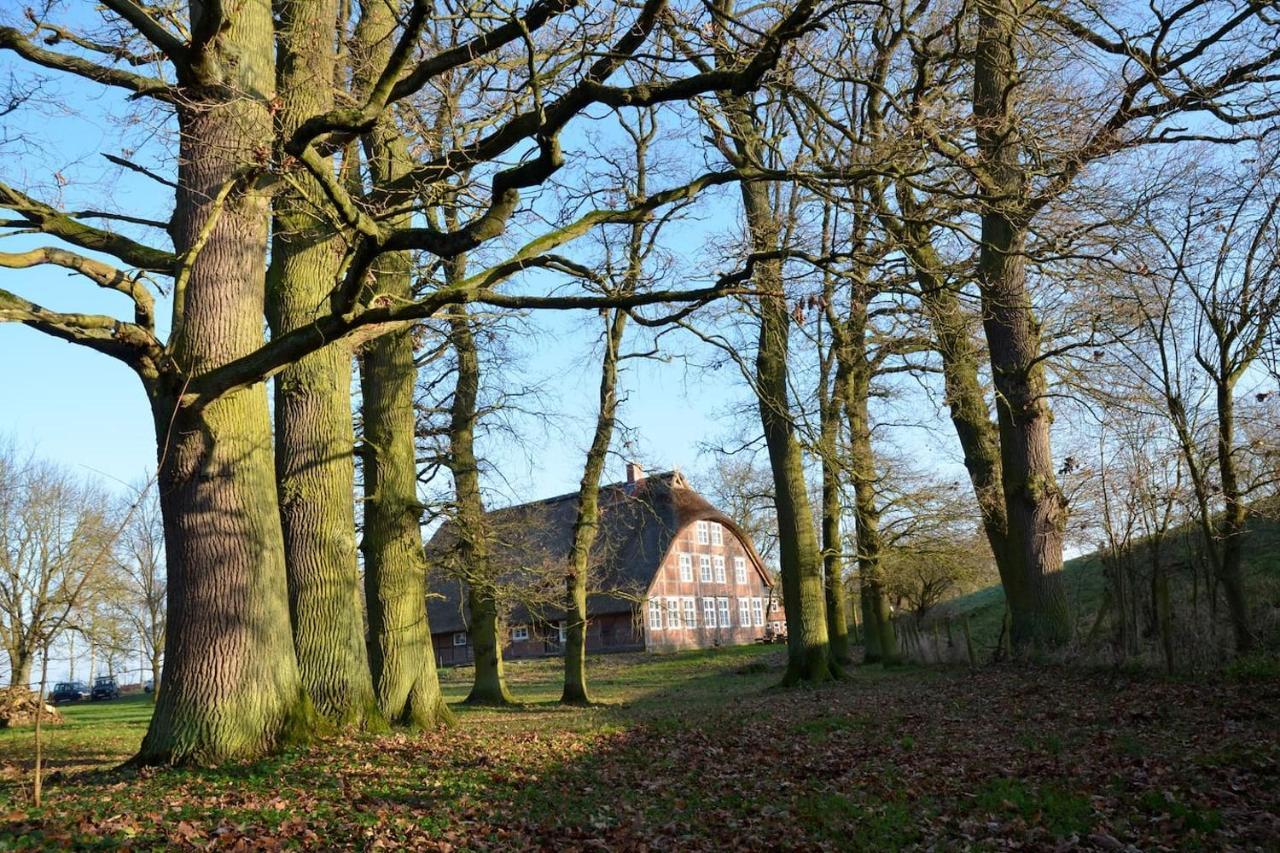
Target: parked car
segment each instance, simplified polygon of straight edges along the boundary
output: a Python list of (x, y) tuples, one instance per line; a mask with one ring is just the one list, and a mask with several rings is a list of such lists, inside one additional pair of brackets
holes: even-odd
[(49, 698), (55, 704), (61, 704), (72, 702), (81, 701), (88, 697), (89, 691), (85, 683), (77, 681), (61, 682), (55, 684)]
[(117, 682), (114, 676), (101, 676), (95, 679), (92, 691), (90, 696), (91, 700), (99, 700), (114, 699), (120, 697), (120, 690)]

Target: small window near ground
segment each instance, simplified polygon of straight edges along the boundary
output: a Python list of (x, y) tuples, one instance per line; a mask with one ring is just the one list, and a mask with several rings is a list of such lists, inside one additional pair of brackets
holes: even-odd
[(666, 602), (667, 614), (667, 627), (671, 629), (679, 629), (681, 626), (681, 606), (679, 598), (668, 598)]
[(719, 554), (712, 557), (714, 568), (715, 583), (726, 583), (725, 558)]
[(723, 528), (719, 523), (714, 523), (710, 525), (711, 544), (716, 545), (723, 545)]
[(717, 627), (716, 610), (716, 602), (714, 598), (703, 598), (703, 607), (704, 627), (711, 628)]
[(692, 564), (692, 558), (690, 554), (681, 553), (678, 557), (679, 563), (679, 577), (682, 582), (691, 582), (693, 579)]
[(746, 598), (738, 598), (738, 605), (739, 613), (738, 624), (743, 627), (751, 626), (751, 616), (750, 599)]
[(717, 598), (717, 603), (719, 627), (724, 628), (730, 628), (732, 625), (730, 614), (730, 606), (728, 598)]
[(712, 582), (712, 563), (710, 555), (700, 555), (700, 578), (703, 583), (708, 583)]
[(511, 633), (512, 641), (527, 641), (529, 638), (529, 630), (528, 626), (516, 626), (518, 627), (513, 627)]
[(706, 521), (699, 521), (695, 524), (697, 541), (700, 544), (709, 544), (710, 536), (709, 523)]
[(747, 576), (746, 561), (744, 557), (735, 555), (734, 560), (735, 582), (739, 585), (747, 585)]
[(763, 600), (759, 597), (751, 599), (752, 611), (752, 622), (755, 627), (762, 627), (764, 623)]
[(655, 599), (649, 601), (649, 628), (652, 630), (662, 630), (662, 601)]
[(697, 628), (696, 602), (694, 598), (689, 597), (682, 600), (684, 621), (687, 628)]
[(456, 632), (453, 637), (453, 646), (466, 646), (468, 643), (468, 636), (466, 632)]

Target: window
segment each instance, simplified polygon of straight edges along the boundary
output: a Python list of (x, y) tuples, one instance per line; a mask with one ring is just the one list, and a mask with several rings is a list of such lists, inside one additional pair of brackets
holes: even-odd
[(735, 580), (738, 585), (747, 585), (747, 576), (746, 561), (744, 557), (735, 555), (734, 560)]
[(667, 627), (670, 629), (679, 629), (681, 626), (681, 606), (679, 598), (668, 598), (666, 601), (667, 615)]
[(718, 607), (718, 611), (719, 627), (726, 628), (732, 627), (729, 602), (729, 598), (718, 598), (716, 600)]
[(511, 635), (512, 641), (527, 641), (529, 638), (529, 628), (526, 626), (519, 626), (512, 628)]
[(723, 528), (719, 523), (714, 523), (710, 525), (711, 544), (719, 546), (719, 545), (723, 545)]
[(762, 627), (764, 624), (763, 600), (759, 597), (751, 599), (752, 615), (752, 621), (755, 627)]
[(709, 523), (706, 521), (696, 521), (696, 536), (698, 544), (709, 544)]
[(557, 626), (558, 632), (558, 639), (561, 644), (564, 644), (567, 640), (567, 630), (565, 621), (560, 621)]
[(649, 603), (649, 628), (652, 630), (662, 630), (662, 602), (657, 599), (651, 599)]
[(726, 579), (725, 564), (725, 558), (719, 554), (712, 557), (714, 568), (715, 583), (725, 583)]
[(704, 627), (713, 628), (717, 627), (716, 612), (716, 603), (715, 598), (702, 598), (703, 604)]
[(691, 597), (687, 597), (682, 600), (685, 627), (692, 629), (697, 627), (697, 620), (695, 599)]
[(738, 608), (739, 612), (738, 623), (740, 627), (749, 627), (751, 624), (751, 606), (750, 599), (746, 598), (738, 598)]
[(781, 634), (785, 633), (785, 624), (780, 621), (771, 621), (769, 624), (771, 631), (776, 634)]
[(779, 601), (775, 598), (771, 598), (769, 609), (769, 613), (776, 613), (780, 608)]
[(453, 635), (453, 646), (466, 646), (468, 643), (468, 636), (466, 632), (458, 632)]
[(690, 554), (682, 553), (678, 556), (679, 562), (679, 577), (682, 582), (691, 582), (693, 579), (692, 566), (692, 559)]
[(700, 578), (703, 583), (710, 583), (712, 580), (712, 563), (710, 555), (700, 555)]

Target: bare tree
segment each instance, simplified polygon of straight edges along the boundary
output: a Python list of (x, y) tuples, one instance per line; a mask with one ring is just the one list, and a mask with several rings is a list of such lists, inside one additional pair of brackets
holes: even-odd
[(95, 555), (108, 546), (114, 533), (109, 515), (110, 502), (100, 490), (52, 464), (22, 455), (11, 443), (0, 449), (0, 617), (12, 684), (25, 686), (31, 682), (33, 663), (38, 655), (47, 653), (58, 632), (65, 628), (67, 613), (85, 605), (106, 574)]

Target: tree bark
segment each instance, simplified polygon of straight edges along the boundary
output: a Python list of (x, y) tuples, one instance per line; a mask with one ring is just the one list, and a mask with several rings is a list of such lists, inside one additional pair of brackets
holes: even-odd
[[(165, 531), (169, 598), (165, 667), (155, 710), (137, 759), (149, 763), (211, 763), (258, 756), (288, 741), (310, 735), (314, 713), (301, 683), (290, 631), (283, 539), (274, 473), (271, 427), (265, 387), (261, 384), (231, 393), (199, 410), (178, 407), (181, 380), (169, 376), (152, 390), (152, 409), (159, 443), (158, 480)], [(275, 91), (273, 25), (269, 6), (260, 4), (240, 8), (235, 23), (208, 46), (221, 79), (205, 88), (192, 88), (179, 108), (180, 152), (173, 235), (178, 256), (193, 260), (188, 276), (177, 278), (171, 352), (180, 370), (195, 375), (252, 351), (263, 344), (265, 256), (269, 212), (267, 195), (249, 185), (226, 190), (261, 159), (260, 145), (273, 134), (268, 105)]]
[[(369, 657), (376, 698), (384, 717), (391, 723), (426, 729), (454, 720), (440, 690), (426, 606), (426, 563), (420, 523), (423, 509), (417, 490), (415, 385), (417, 376), (411, 328), (386, 333), (364, 345), (359, 358), (361, 394), (364, 528), (360, 548), (364, 563)], [(365, 93), (386, 63), (393, 46), (396, 27), (395, 7), (380, 0), (364, 0), (352, 48), (358, 90)], [(382, 118), (363, 142), (373, 187), (370, 201), (391, 208), (406, 200), (384, 191), (413, 168), (405, 140), (390, 116)], [(406, 301), (412, 298), (412, 258), (406, 253), (387, 253), (375, 265), (370, 300)], [(407, 227), (407, 215), (390, 219), (391, 227)]]
[[(608, 318), (605, 339), (605, 352), (602, 360), (598, 415), (581, 482), (567, 577), (566, 614), (565, 675), (561, 702), (568, 704), (587, 704), (591, 702), (586, 673), (587, 585), (591, 550), (597, 537), (599, 520), (599, 487), (614, 428), (617, 405), (616, 391), (619, 353), (625, 329), (627, 314), (616, 309)], [(640, 226), (633, 228), (633, 248), (636, 241), (635, 235)]]
[(837, 356), (842, 360), (837, 389), (848, 419), (850, 448), (850, 469), (854, 487), (855, 531), (860, 582), (860, 595), (867, 641), (864, 662), (900, 663), (901, 656), (892, 619), (892, 614), (881, 570), (882, 541), (879, 529), (880, 515), (876, 494), (876, 469), (871, 437), (869, 403), (872, 369), (867, 350), (867, 295), (865, 287), (855, 287)]
[(480, 382), (480, 365), (470, 317), (464, 305), (454, 305), (450, 317), (450, 339), (456, 355), (456, 381), (452, 404), (449, 431), (449, 454), (446, 461), (454, 479), (456, 503), (455, 524), (463, 576), (467, 589), (470, 618), (469, 631), (474, 652), (474, 675), (472, 689), (466, 701), (473, 704), (511, 704), (512, 699), (505, 683), (503, 657), (503, 622), (497, 597), (497, 581), (491, 559), (490, 538), (480, 487), (478, 463), (474, 447), (474, 438)]
[[(351, 352), (344, 344), (334, 344), (310, 354), (281, 372), (275, 382), (276, 460), (294, 641), (303, 683), (320, 716), (337, 727), (385, 727), (374, 696), (365, 639), (355, 536), (353, 434), (351, 415)], [(268, 283), (268, 318), (274, 336), (295, 330), (327, 312), (327, 298), (341, 274), (344, 247), (331, 225), (313, 213), (324, 208), (322, 188), (304, 169), (295, 171), (290, 188), (275, 195), (275, 220)], [(304, 120), (332, 108), (336, 57), (335, 41), (321, 37), (332, 29), (338, 13), (336, 0), (288, 0), (279, 5), (281, 24), (278, 76), (281, 108), (277, 115), (280, 139), (288, 139)]]
[(1016, 654), (1060, 648), (1071, 639), (1073, 625), (1060, 575), (1067, 506), (1055, 478), (1050, 439), (1051, 416), (1040, 357), (1040, 329), (1027, 288), (1024, 251), (1028, 216), (1020, 203), (1027, 194), (1020, 164), (1013, 106), (1017, 98), (1017, 64), (1015, 48), (1020, 28), (1014, 0), (982, 0), (979, 5), (974, 77), (973, 110), (983, 175), (979, 183), (982, 203), (978, 271), (985, 331), (997, 395), (997, 417), (1000, 440), (1002, 487), (1006, 512), (1008, 577), (1002, 577), (1011, 611), (1011, 642)]
[(1234, 416), (1234, 383), (1230, 378), (1230, 370), (1225, 364), (1220, 367), (1220, 375), (1227, 379), (1217, 379), (1216, 398), (1217, 426), (1217, 453), (1224, 506), (1219, 531), (1221, 545), (1218, 578), (1222, 585), (1233, 630), (1236, 652), (1242, 655), (1254, 652), (1258, 641), (1252, 630), (1248, 601), (1242, 579), (1243, 542), (1246, 531), (1247, 511), (1234, 452), (1235, 421)]
[(820, 381), (820, 428), (822, 491), (822, 547), (827, 623), (832, 658), (838, 664), (843, 665), (852, 662), (847, 612), (848, 608), (843, 573), (843, 548), (841, 518), (844, 509), (839, 481), (838, 440), (840, 406), (837, 396), (828, 390), (827, 369), (825, 364)]

